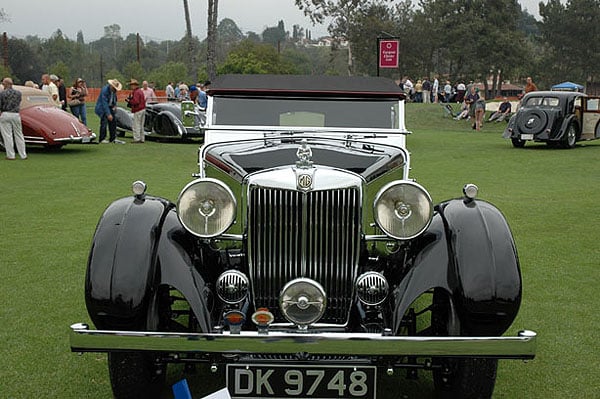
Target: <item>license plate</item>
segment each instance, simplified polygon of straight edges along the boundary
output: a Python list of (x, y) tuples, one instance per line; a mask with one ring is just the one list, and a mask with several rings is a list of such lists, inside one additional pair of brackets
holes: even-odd
[(338, 398), (357, 398), (376, 399), (376, 366), (322, 365), (295, 365), (291, 364), (283, 365), (257, 364), (227, 364), (226, 383), (232, 399), (286, 398), (293, 397), (321, 399)]
[(521, 134), (521, 140), (532, 140), (534, 139), (534, 135), (532, 134)]

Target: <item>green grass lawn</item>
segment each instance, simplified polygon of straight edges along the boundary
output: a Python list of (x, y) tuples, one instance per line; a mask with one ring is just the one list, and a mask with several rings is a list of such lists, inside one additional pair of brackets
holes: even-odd
[[(509, 333), (528, 328), (538, 332), (538, 356), (531, 362), (505, 361), (500, 362), (495, 398), (591, 398), (600, 396), (600, 353), (595, 337), (600, 329), (598, 290), (600, 279), (600, 218), (598, 210), (600, 195), (600, 141), (586, 142), (571, 150), (551, 149), (542, 144), (529, 144), (523, 149), (515, 149), (500, 135), (505, 124), (485, 124), (481, 132), (473, 131), (467, 122), (444, 118), (440, 105), (407, 104), (407, 126), (413, 133), (407, 140), (412, 157), (412, 177), (429, 190), (435, 202), (459, 196), (465, 183), (476, 183), (480, 189), (480, 197), (495, 204), (504, 212), (514, 233), (521, 261), (524, 285), (522, 308)], [(0, 199), (2, 203), (0, 246), (0, 360), (0, 398), (106, 398), (111, 396), (105, 354), (76, 355), (69, 351), (68, 332), (70, 323), (89, 320), (85, 309), (83, 287), (87, 255), (96, 224), (105, 207), (116, 198), (130, 195), (130, 184), (139, 178), (147, 182), (149, 193), (175, 200), (180, 190), (197, 170), (197, 144), (147, 142), (143, 145), (69, 145), (58, 151), (29, 149), (29, 161), (0, 161)], [(399, 372), (393, 379), (381, 374), (380, 383), (386, 398), (415, 398), (432, 397), (428, 373), (422, 373), (419, 381), (408, 381)], [(210, 375), (201, 374), (188, 378), (198, 398), (218, 388), (214, 381), (206, 385)], [(97, 130), (98, 120), (89, 114), (91, 127)], [(173, 375), (174, 382), (182, 375)]]

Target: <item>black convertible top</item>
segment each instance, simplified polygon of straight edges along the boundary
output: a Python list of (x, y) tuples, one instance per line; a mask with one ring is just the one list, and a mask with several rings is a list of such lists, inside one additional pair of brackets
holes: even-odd
[(329, 96), (390, 98), (405, 99), (404, 93), (391, 79), (379, 77), (362, 77), (293, 75), (223, 75), (216, 78), (212, 83), (208, 91), (208, 95), (231, 94), (239, 94), (247, 96), (282, 95), (309, 96)]

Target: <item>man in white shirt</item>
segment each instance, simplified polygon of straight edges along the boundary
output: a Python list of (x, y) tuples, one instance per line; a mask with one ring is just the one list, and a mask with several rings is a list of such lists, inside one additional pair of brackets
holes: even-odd
[(433, 90), (434, 103), (437, 103), (438, 101), (439, 83), (437, 76), (434, 77), (432, 92)]
[(61, 107), (58, 88), (54, 82), (58, 81), (58, 76), (54, 75), (43, 74), (41, 78), (43, 86), (42, 85), (42, 90), (48, 93), (51, 97), (54, 105), (59, 108)]

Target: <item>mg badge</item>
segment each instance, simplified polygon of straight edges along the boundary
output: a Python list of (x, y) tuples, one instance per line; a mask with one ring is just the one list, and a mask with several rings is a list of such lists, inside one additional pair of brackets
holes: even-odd
[(302, 190), (307, 190), (311, 189), (313, 180), (312, 176), (309, 174), (300, 174), (297, 180), (298, 188)]

